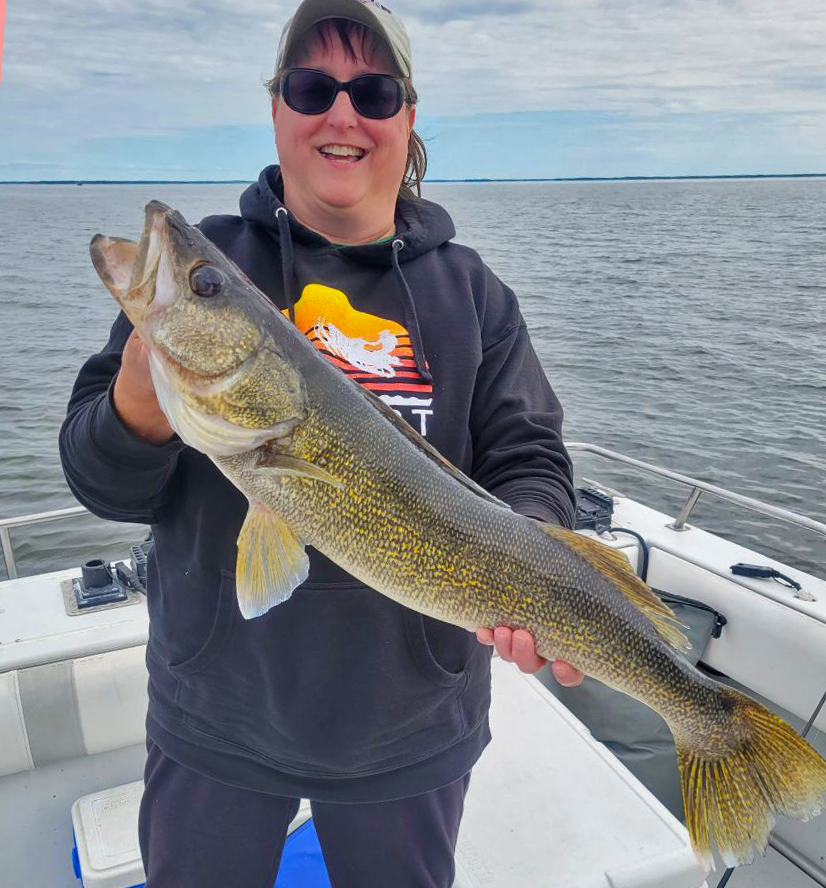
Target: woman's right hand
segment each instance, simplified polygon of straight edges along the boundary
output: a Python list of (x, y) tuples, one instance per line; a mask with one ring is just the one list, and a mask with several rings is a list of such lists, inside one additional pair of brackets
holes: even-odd
[(160, 408), (151, 375), (149, 363), (149, 352), (134, 329), (123, 350), (121, 368), (115, 380), (113, 395), (115, 408), (122, 422), (136, 435), (155, 445), (165, 444), (173, 437), (174, 431)]

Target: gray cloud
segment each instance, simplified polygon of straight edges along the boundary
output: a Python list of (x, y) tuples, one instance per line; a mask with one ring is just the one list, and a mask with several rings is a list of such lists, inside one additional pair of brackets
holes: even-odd
[(494, 16), (518, 16), (541, 11), (541, 3), (528, 0), (485, 0), (481, 3), (476, 0), (450, 0), (450, 2), (427, 2), (416, 4), (409, 11), (405, 10), (406, 17), (428, 23), (443, 24), (454, 20), (476, 21)]
[[(805, 139), (826, 142), (826, 113), (822, 96), (826, 77), (826, 23), (821, 0), (452, 0), (388, 0), (407, 25), (414, 45), (416, 82), (423, 114), (442, 117), (483, 112), (597, 110), (626, 115), (771, 113), (790, 112), (807, 121)], [(45, 0), (37, 4), (8, 4), (0, 108), (0, 161), (21, 161), (46, 144), (71, 146), (74, 139), (159, 133), (196, 127), (267, 123), (267, 96), (260, 84), (270, 75), (282, 24), (293, 11), (295, 2), (248, 0)]]

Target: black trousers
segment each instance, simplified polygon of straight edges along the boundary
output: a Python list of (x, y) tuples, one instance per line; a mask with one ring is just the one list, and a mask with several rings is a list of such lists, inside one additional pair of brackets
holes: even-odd
[[(139, 822), (140, 847), (147, 878), (147, 888), (273, 888), (288, 827), (298, 808), (299, 800), (236, 788), (205, 777), (170, 760), (150, 740)], [(455, 877), (454, 851), (470, 774), (450, 785), (422, 795), (396, 801), (366, 804), (311, 803), (315, 826), (333, 888), (450, 888)]]

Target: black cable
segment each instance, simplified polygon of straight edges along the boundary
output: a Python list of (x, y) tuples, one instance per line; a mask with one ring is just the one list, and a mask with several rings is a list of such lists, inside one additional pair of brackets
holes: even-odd
[[(639, 573), (640, 578), (646, 583), (649, 563), (649, 548), (644, 538), (636, 531), (625, 528), (610, 527), (606, 529), (612, 534), (621, 533), (626, 533), (636, 538), (640, 546), (642, 554), (642, 561)], [(600, 532), (600, 528), (597, 528), (597, 532)]]
[(826, 691), (824, 694), (807, 723), (802, 732), (801, 735), (804, 739), (813, 725), (826, 702)]
[(773, 579), (780, 584), (798, 591), (802, 590), (801, 584), (770, 566), (756, 565), (740, 563), (731, 566), (730, 569), (733, 574), (755, 578), (766, 579)]

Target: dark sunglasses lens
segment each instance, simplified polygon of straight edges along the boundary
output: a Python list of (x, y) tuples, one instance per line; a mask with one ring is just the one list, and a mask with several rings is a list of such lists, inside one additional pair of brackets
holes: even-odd
[(402, 88), (398, 81), (387, 75), (366, 75), (354, 79), (351, 83), (351, 95), (354, 106), (359, 113), (367, 118), (380, 119), (392, 117), (400, 110), (403, 101)]
[(333, 78), (320, 72), (296, 70), (289, 73), (284, 79), (282, 86), (282, 94), (287, 105), (297, 112), (305, 114), (317, 114), (322, 113), (330, 107), (335, 96), (336, 83)]

